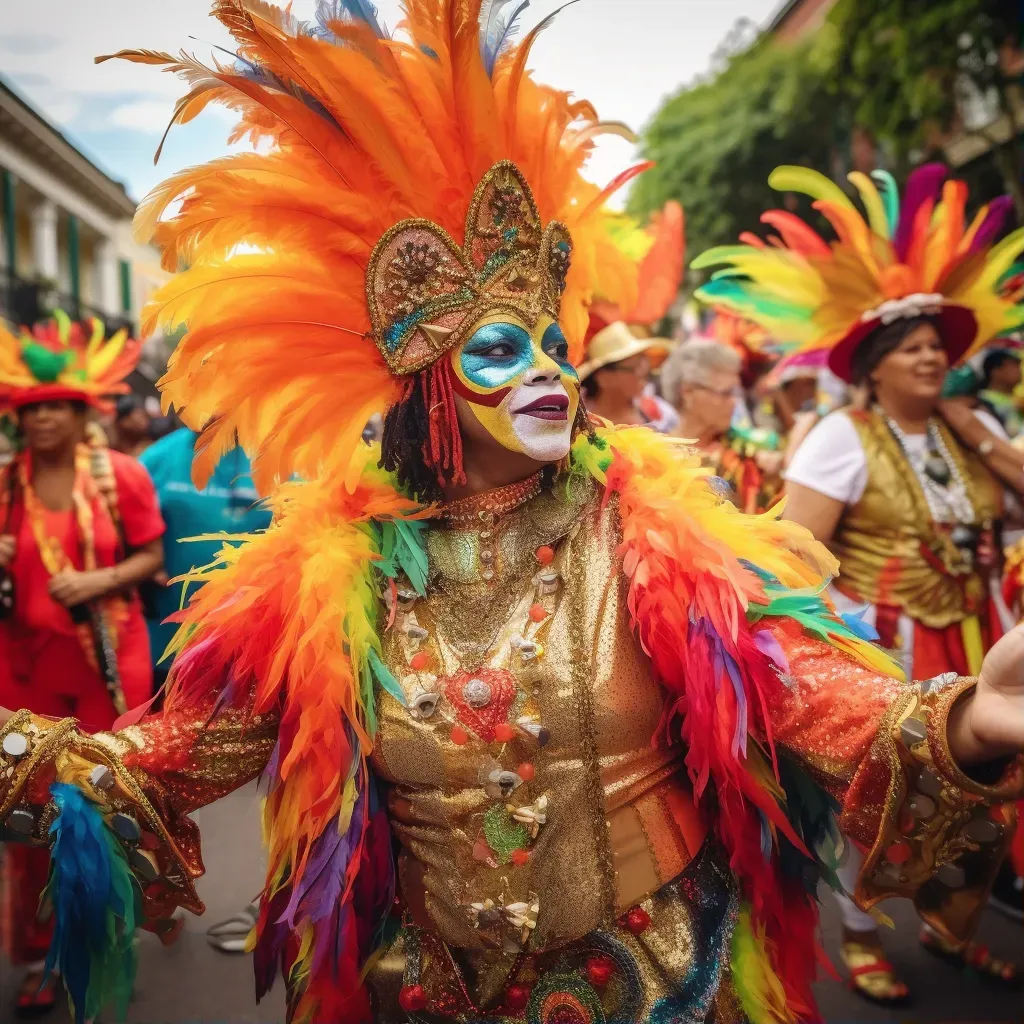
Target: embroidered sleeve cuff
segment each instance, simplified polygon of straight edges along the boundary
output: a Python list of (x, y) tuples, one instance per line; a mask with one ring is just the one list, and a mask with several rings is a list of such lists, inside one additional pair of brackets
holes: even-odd
[(101, 811), (104, 821), (123, 846), (126, 858), (143, 892), (147, 918), (163, 917), (178, 905), (201, 913), (202, 907), (194, 887), (193, 876), (167, 828), (138, 781), (112, 749), (98, 739), (78, 732), (74, 719), (51, 720), (19, 710), (0, 732), (0, 820), (3, 839), (41, 845), (50, 844), (51, 827), (58, 814), (50, 791), (55, 782), (75, 785)]
[(1011, 802), (1022, 795), (1021, 760), (1012, 761), (990, 786), (966, 774), (951, 757), (946, 734), (949, 711), (974, 685), (974, 680), (948, 675), (922, 683), (911, 701), (906, 702), (879, 743), (887, 747), (892, 771), (878, 835), (864, 865), (855, 897), (865, 907), (895, 895), (913, 899), (922, 918), (951, 941), (965, 942), (973, 932), (996, 873), (1014, 833), (1015, 812)]

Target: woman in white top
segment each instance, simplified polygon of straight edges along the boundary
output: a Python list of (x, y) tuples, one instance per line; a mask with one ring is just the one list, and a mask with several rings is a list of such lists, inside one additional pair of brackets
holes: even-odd
[[(773, 337), (795, 339), (795, 351), (828, 350), (828, 366), (838, 377), (867, 391), (865, 408), (835, 411), (819, 423), (798, 449), (786, 472), (787, 516), (807, 527), (838, 556), (840, 572), (832, 587), (839, 611), (859, 617), (878, 633), (881, 644), (898, 652), (912, 678), (940, 677), (949, 672), (976, 674), (985, 651), (1004, 629), (992, 598), (991, 578), (997, 564), (1003, 490), (985, 462), (1019, 485), (1022, 479), (1019, 455), (1004, 466), (1005, 450), (965, 406), (950, 405), (948, 422), (939, 412), (944, 377), (951, 365), (1024, 317), (1024, 313), (998, 291), (998, 279), (1024, 244), (1024, 231), (989, 250), (1002, 218), (986, 208), (969, 227), (964, 217), (966, 186), (945, 180), (945, 169), (931, 164), (910, 176), (901, 207), (891, 175), (875, 173), (881, 191), (864, 174), (851, 175), (868, 215), (863, 219), (847, 195), (825, 177), (801, 168), (779, 168), (769, 180), (779, 190), (806, 192), (834, 227), (839, 240), (828, 244), (791, 212), (771, 211), (762, 218), (780, 234), (769, 247), (755, 240), (707, 253), (696, 265), (727, 264), (699, 294), (761, 324)], [(843, 956), (856, 992), (885, 1005), (903, 1001), (909, 993), (885, 959), (873, 919), (845, 900)], [(965, 954), (982, 975), (1012, 982), (1014, 969), (976, 949)], [(849, 859), (840, 876), (852, 893), (861, 852), (849, 842)], [(915, 799), (916, 815), (928, 819), (934, 812), (934, 795), (924, 790)], [(922, 937), (931, 951), (963, 962), (933, 934)]]

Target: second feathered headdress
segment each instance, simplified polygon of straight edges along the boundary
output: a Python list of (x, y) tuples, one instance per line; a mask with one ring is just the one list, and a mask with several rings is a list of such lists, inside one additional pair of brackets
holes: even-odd
[(694, 261), (695, 268), (720, 267), (697, 296), (759, 324), (774, 338), (787, 340), (789, 354), (826, 350), (830, 368), (843, 379), (851, 380), (853, 356), (859, 344), (877, 328), (900, 318), (935, 315), (952, 364), (999, 334), (1024, 323), (1024, 307), (1014, 304), (999, 283), (1024, 248), (1024, 228), (994, 244), (1008, 208), (1008, 200), (998, 200), (982, 209), (969, 225), (965, 217), (967, 186), (961, 181), (947, 180), (944, 166), (930, 163), (911, 174), (901, 202), (895, 182), (887, 172), (848, 175), (863, 201), (866, 219), (836, 184), (811, 169), (786, 166), (775, 169), (768, 182), (779, 191), (805, 193), (836, 232), (836, 241), (828, 242), (792, 212), (772, 209), (761, 217), (777, 234), (766, 243), (750, 234), (741, 237), (745, 244), (713, 248)]

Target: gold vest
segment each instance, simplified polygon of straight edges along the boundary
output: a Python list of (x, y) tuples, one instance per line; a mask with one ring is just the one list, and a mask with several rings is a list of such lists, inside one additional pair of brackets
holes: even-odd
[[(831, 546), (840, 561), (839, 589), (853, 598), (874, 604), (894, 606), (930, 628), (944, 628), (978, 612), (987, 592), (987, 581), (951, 540), (949, 526), (934, 523), (922, 487), (901, 448), (882, 417), (873, 412), (848, 411), (867, 457), (868, 481), (861, 499), (843, 513)], [(989, 529), (1001, 514), (1001, 493), (990, 473), (977, 458), (968, 457), (942, 421), (938, 429), (966, 484), (975, 513), (974, 528)]]

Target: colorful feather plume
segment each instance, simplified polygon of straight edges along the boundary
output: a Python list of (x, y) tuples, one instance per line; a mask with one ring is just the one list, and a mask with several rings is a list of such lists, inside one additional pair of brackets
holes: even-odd
[(685, 268), (685, 219), (682, 205), (671, 200), (645, 227), (626, 214), (609, 214), (609, 231), (599, 250), (598, 275), (587, 334), (588, 339), (613, 322), (621, 321), (633, 326), (650, 328), (665, 317), (678, 294)]
[[(763, 626), (771, 619), (786, 620), (868, 667), (896, 675), (896, 663), (869, 642), (863, 629), (838, 617), (824, 595), (825, 580), (838, 570), (834, 558), (800, 526), (780, 519), (780, 508), (758, 516), (744, 516), (712, 490), (698, 455), (642, 427), (599, 432), (597, 445), (582, 437), (574, 446), (573, 459), (618, 499), (622, 525), (623, 570), (629, 582), (627, 604), (636, 634), (668, 696), (661, 730), (667, 739), (680, 739), (686, 747), (686, 762), (698, 800), (714, 793), (716, 829), (750, 907), (754, 930), (762, 939), (786, 999), (772, 998), (804, 1020), (813, 1013), (806, 955), (815, 945), (816, 913), (803, 868), (812, 864), (823, 877), (834, 878), (835, 804), (794, 764), (779, 765), (768, 708), (788, 669), (780, 644)], [(781, 1009), (771, 1020), (790, 1020)]]
[(742, 236), (746, 244), (715, 247), (694, 260), (695, 269), (720, 267), (697, 293), (702, 300), (725, 308), (761, 326), (792, 353), (832, 349), (867, 322), (880, 321), (882, 304), (915, 296), (940, 296), (944, 306), (960, 307), (972, 313), (977, 325), (973, 350), (1024, 323), (1024, 307), (1015, 304), (998, 286), (1024, 248), (1024, 228), (1013, 232), (993, 246), (1009, 207), (1001, 199), (982, 209), (969, 225), (965, 218), (967, 191), (963, 182), (946, 180), (946, 168), (932, 163), (910, 174), (901, 203), (895, 182), (887, 172), (851, 173), (848, 177), (864, 207), (866, 220), (843, 189), (816, 171), (801, 167), (779, 167), (768, 180), (779, 191), (804, 193), (834, 230), (837, 239), (830, 244), (792, 213), (776, 210), (765, 213), (761, 220), (777, 232), (767, 244), (749, 235)]
[(254, 478), (261, 493), (295, 474), (311, 480), (329, 467), (341, 474), (368, 418), (397, 400), (397, 387), (372, 341), (363, 280), (372, 248), (387, 230), (404, 217), (427, 217), (461, 242), (467, 210), (477, 181), (501, 158), (512, 159), (531, 186), (543, 221), (561, 220), (572, 232), (573, 258), (561, 307), (561, 322), (572, 347), (579, 353), (605, 228), (607, 193), (580, 176), (602, 126), (591, 104), (535, 82), (526, 69), (530, 48), (548, 17), (515, 46), (510, 41), (527, 5), (490, 0), (406, 0), (402, 37), (389, 37), (368, 0), (320, 2), (314, 26), (262, 0), (217, 0), (212, 11), (234, 36), (238, 59), (207, 67), (189, 55), (127, 49), (113, 56), (162, 67), (182, 77), (191, 89), (174, 110), (172, 124), (192, 120), (212, 101), (226, 105), (241, 118), (231, 139), (251, 138), (260, 150), (226, 157), (170, 177), (141, 204), (136, 220), (137, 235), (160, 246), (165, 268), (179, 272), (142, 314), (144, 333), (186, 325), (163, 382), (164, 396), (201, 435), (195, 473), (204, 482), (221, 455), (238, 441), (254, 459)]
[(62, 399), (78, 399), (106, 409), (104, 398), (129, 391), (124, 379), (137, 365), (141, 349), (124, 328), (107, 338), (103, 322), (95, 318), (85, 323), (72, 322), (63, 311), (56, 311), (52, 319), (37, 325), (30, 331), (23, 327), (19, 334), (10, 333), (0, 321), (0, 412), (33, 402)]
[(222, 691), (222, 703), (280, 716), (278, 743), (266, 773), (270, 784), (263, 818), (270, 865), (258, 922), (254, 959), (259, 996), (270, 989), (282, 961), (290, 962), (295, 1020), (365, 1020), (367, 1013), (359, 972), (374, 946), (390, 908), (393, 883), (388, 824), (374, 794), (367, 763), (377, 725), (374, 703), (375, 684), (402, 695), (380, 657), (378, 616), (389, 577), (401, 571), (419, 590), (425, 587), (426, 558), (421, 541), (423, 510), (396, 492), (390, 478), (376, 467), (380, 450), (361, 444), (356, 465), (359, 481), (352, 492), (318, 482), (293, 482), (280, 486), (270, 500), (274, 522), (266, 532), (223, 547), (218, 564), (195, 573), (205, 584), (185, 611), (171, 651), (180, 650), (167, 700), (168, 709), (202, 706), (209, 693)]
[(94, 1020), (112, 1002), (121, 1020), (126, 1016), (137, 964), (133, 934), (141, 919), (139, 890), (121, 845), (105, 823), (101, 810), (75, 785), (59, 783), (52, 786), (52, 795), (58, 814), (50, 829), (53, 840), (50, 879), (43, 897), (53, 908), (55, 930), (45, 969), (59, 971), (71, 1002), (76, 1024)]

